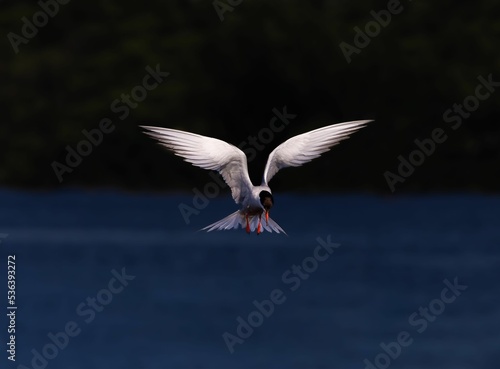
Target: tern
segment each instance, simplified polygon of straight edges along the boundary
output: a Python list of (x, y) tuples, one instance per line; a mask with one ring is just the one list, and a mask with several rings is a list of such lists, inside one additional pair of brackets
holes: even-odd
[[(207, 231), (237, 229), (240, 225), (248, 233), (255, 231), (259, 234), (265, 231), (287, 234), (276, 222), (269, 217), (270, 210), (274, 204), (272, 192), (268, 184), (273, 177), (280, 169), (288, 167), (298, 167), (318, 157), (329, 150), (341, 141), (347, 139), (349, 135), (366, 126), (372, 120), (361, 120), (335, 124), (316, 129), (293, 137), (276, 147), (269, 155), (264, 171), (261, 185), (257, 186), (253, 185), (249, 177), (246, 154), (237, 147), (218, 139), (175, 129), (147, 126), (141, 126), (146, 134), (157, 140), (160, 144), (193, 165), (204, 169), (218, 171), (231, 190), (233, 199), (241, 208), (228, 216), (201, 229)], [(265, 222), (261, 219), (264, 214)]]

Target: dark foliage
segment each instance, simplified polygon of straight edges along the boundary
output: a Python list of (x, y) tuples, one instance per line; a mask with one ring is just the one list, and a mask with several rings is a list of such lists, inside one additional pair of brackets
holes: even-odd
[[(16, 55), (7, 35), (10, 31), (22, 36), (23, 16), (30, 20), (41, 9), (37, 1), (2, 1), (0, 19), (4, 35), (0, 55), (1, 90), (0, 103), (4, 123), (0, 127), (1, 149), (0, 183), (7, 186), (48, 187), (60, 186), (51, 164), (55, 161), (65, 164), (67, 144), (74, 148), (84, 137), (81, 131), (95, 129), (103, 118), (110, 118), (116, 127), (73, 172), (64, 174), (63, 186), (110, 186), (130, 189), (187, 190), (210, 179), (207, 173), (162, 150), (140, 132), (138, 125), (145, 124), (178, 128), (217, 137), (238, 145), (268, 126), (275, 107), (298, 116), (260, 152), (250, 166), (251, 180), (258, 182), (268, 154), (277, 144), (298, 133), (336, 122), (372, 118), (377, 121), (305, 168), (284, 170), (271, 183), (281, 190), (346, 190), (389, 191), (384, 175), (387, 170), (397, 174), (398, 156), (408, 157), (416, 147), (413, 140), (428, 138), (436, 127), (442, 128), (448, 137), (405, 182), (397, 185), (398, 191), (499, 190), (500, 90), (494, 92), (454, 131), (442, 114), (474, 93), (480, 76), (500, 82), (500, 59), (498, 51), (500, 36), (500, 4), (493, 1), (401, 1), (402, 10), (348, 63), (339, 45), (342, 41), (354, 45), (355, 27), (363, 28), (374, 18), (369, 12), (387, 9), (387, 2), (363, 1), (275, 1), (245, 0), (219, 18), (212, 1), (71, 1), (60, 9)], [(109, 105), (143, 81), (147, 67), (159, 65), (171, 74), (123, 119)]]

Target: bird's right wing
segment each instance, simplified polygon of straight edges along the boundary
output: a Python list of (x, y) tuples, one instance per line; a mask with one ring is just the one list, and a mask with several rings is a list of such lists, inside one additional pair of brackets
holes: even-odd
[(269, 156), (264, 172), (262, 183), (266, 186), (273, 176), (281, 169), (287, 167), (298, 167), (318, 157), (323, 153), (330, 150), (330, 148), (345, 139), (349, 138), (349, 134), (354, 133), (372, 120), (362, 120), (336, 124), (324, 127), (292, 137), (273, 150)]
[(251, 194), (252, 183), (251, 183), (248, 172), (246, 155), (238, 148), (221, 140), (192, 133), (173, 129), (147, 126), (140, 126), (146, 130), (146, 134), (159, 141), (160, 144), (170, 150), (176, 155), (184, 158), (184, 160), (194, 165), (205, 169), (218, 171), (231, 189), (233, 198), (237, 204), (242, 202), (245, 197)]

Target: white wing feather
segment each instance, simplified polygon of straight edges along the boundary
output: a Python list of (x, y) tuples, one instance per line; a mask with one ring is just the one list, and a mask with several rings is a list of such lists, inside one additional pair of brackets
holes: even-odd
[(364, 120), (360, 121), (355, 121), (336, 124), (320, 128), (291, 138), (280, 145), (274, 150), (270, 154), (265, 168), (262, 183), (263, 185), (267, 185), (274, 175), (281, 169), (287, 167), (298, 167), (318, 157), (323, 153), (330, 150), (330, 148), (345, 139), (349, 138), (349, 134), (353, 133), (362, 128), (372, 120)]
[(251, 194), (252, 185), (248, 174), (247, 161), (246, 155), (238, 148), (221, 140), (192, 133), (173, 129), (147, 126), (140, 126), (146, 130), (145, 133), (157, 140), (163, 146), (174, 152), (175, 155), (182, 157), (188, 162), (204, 169), (218, 171), (231, 189), (233, 198), (237, 204), (243, 202), (244, 198)]

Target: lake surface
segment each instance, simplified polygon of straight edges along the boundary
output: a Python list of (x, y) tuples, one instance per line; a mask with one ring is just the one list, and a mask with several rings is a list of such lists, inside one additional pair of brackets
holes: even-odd
[[(247, 235), (244, 230), (206, 233), (197, 230), (237, 210), (229, 196), (220, 196), (185, 223), (177, 207), (182, 203), (193, 205), (190, 195), (152, 195), (105, 191), (28, 192), (0, 190), (0, 232), (7, 235), (0, 246), (1, 341), (6, 348), (7, 320), (7, 255), (16, 255), (16, 363), (7, 360), (8, 353), (2, 350), (1, 368), (16, 368), (21, 364), (28, 368), (280, 368), (413, 368), (498, 368), (500, 360), (500, 196), (460, 195), (383, 197), (351, 194), (333, 196), (276, 194), (271, 217), (287, 231), (288, 236), (265, 233)], [(255, 299), (267, 316), (257, 311)], [(222, 335), (231, 338), (228, 346)]]

